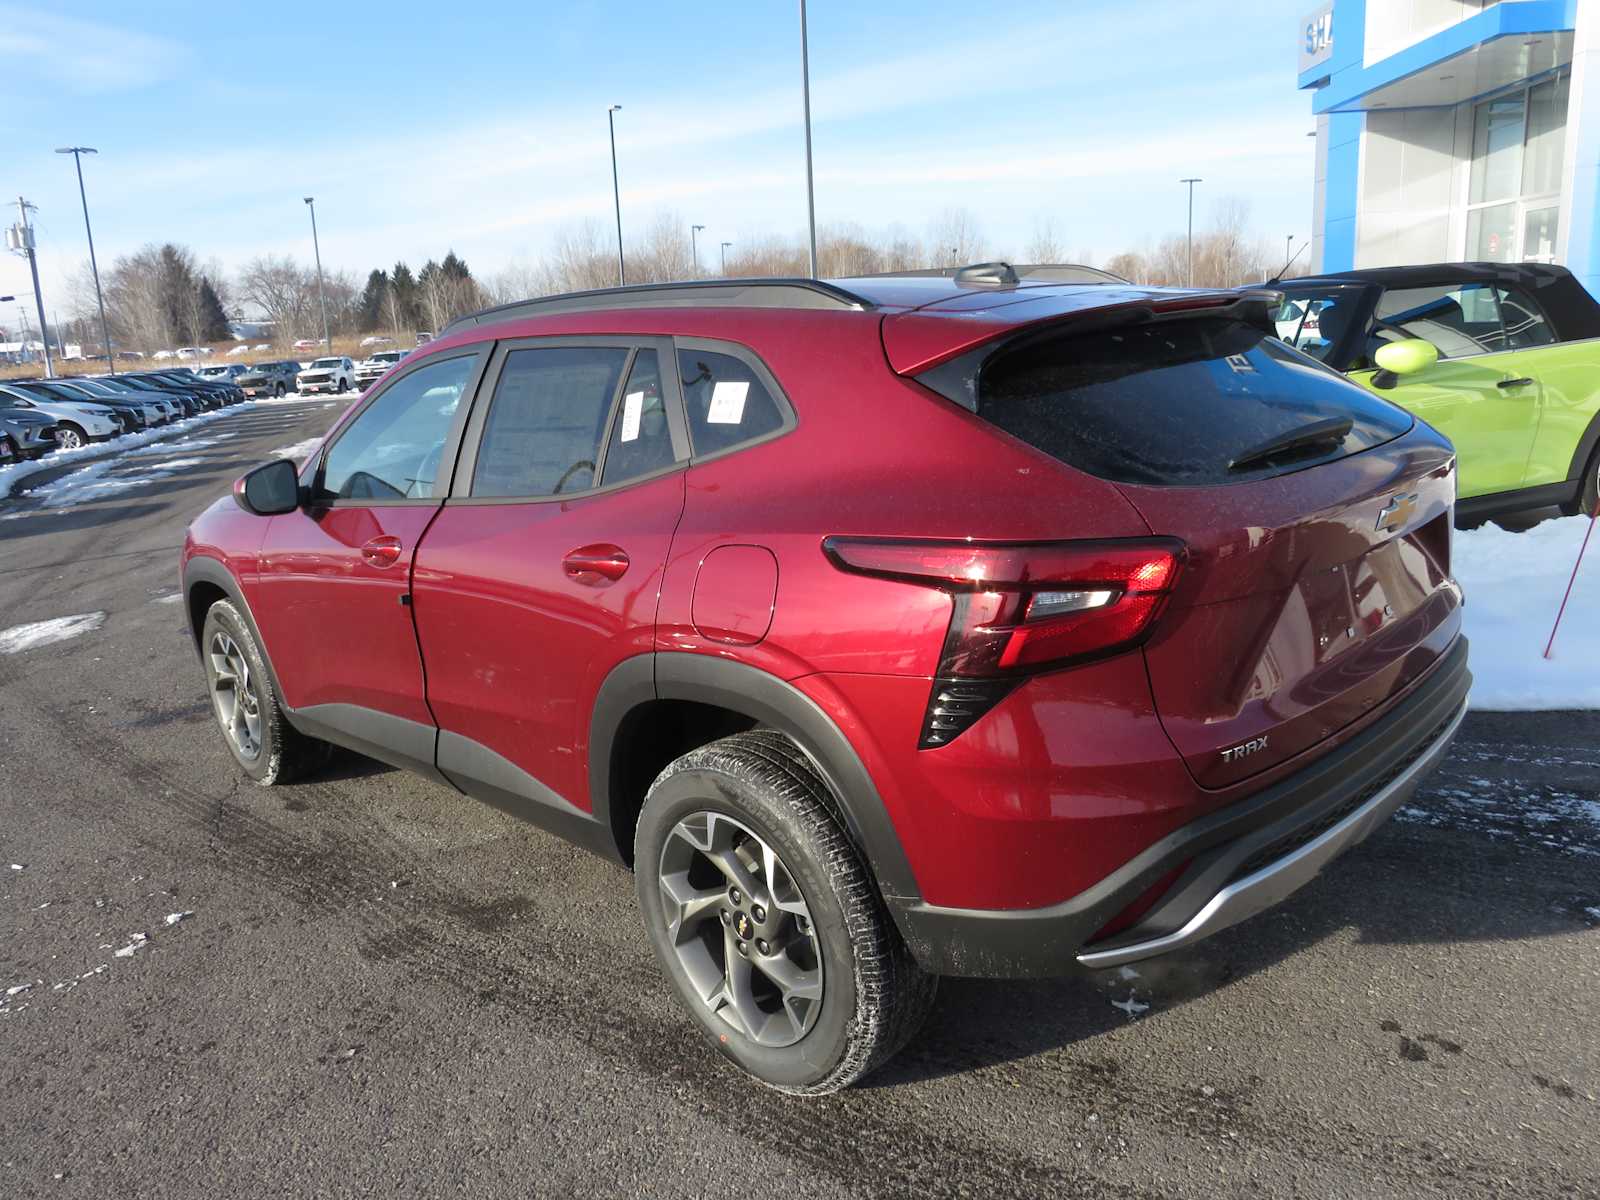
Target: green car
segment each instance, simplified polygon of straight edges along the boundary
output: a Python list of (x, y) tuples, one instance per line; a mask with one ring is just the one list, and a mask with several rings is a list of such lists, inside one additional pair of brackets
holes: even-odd
[(1566, 269), (1542, 264), (1455, 263), (1352, 271), (1274, 283), (1286, 300), (1276, 315), (1279, 337), (1428, 422), (1452, 440), (1458, 452), (1458, 521), (1468, 523), (1514, 511), (1555, 505), (1570, 513), (1593, 512), (1600, 494), (1600, 305)]

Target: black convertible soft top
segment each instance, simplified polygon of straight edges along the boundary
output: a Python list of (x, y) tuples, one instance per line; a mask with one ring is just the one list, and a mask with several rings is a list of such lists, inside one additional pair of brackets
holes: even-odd
[(1405, 289), (1457, 283), (1498, 283), (1523, 289), (1535, 299), (1552, 325), (1560, 342), (1600, 337), (1600, 305), (1566, 268), (1549, 264), (1473, 262), (1370, 268), (1283, 280), (1273, 286), (1291, 287), (1322, 283), (1354, 283), (1375, 285), (1385, 289)]

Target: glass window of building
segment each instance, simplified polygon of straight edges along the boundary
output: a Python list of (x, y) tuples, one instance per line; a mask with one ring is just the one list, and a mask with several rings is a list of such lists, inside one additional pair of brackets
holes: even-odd
[(1487, 261), (1553, 261), (1559, 222), (1559, 203), (1570, 76), (1564, 72), (1539, 84), (1486, 100), (1476, 106), (1467, 219), (1466, 258)]

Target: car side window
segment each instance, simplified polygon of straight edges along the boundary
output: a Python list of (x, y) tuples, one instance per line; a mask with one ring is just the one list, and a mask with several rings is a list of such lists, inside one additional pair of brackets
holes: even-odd
[(1495, 352), (1506, 348), (1496, 288), (1488, 284), (1467, 283), (1385, 291), (1377, 306), (1369, 353), (1370, 358), (1384, 342), (1418, 337), (1435, 345), (1441, 358), (1456, 358)]
[(702, 457), (763, 437), (783, 427), (783, 416), (776, 402), (751, 366), (736, 356), (689, 347), (680, 347), (676, 353), (694, 455)]
[(474, 498), (540, 497), (581, 492), (594, 487), (604, 430), (629, 352), (621, 347), (542, 347), (510, 351), (503, 364), (479, 443), (470, 494)]
[(428, 498), (432, 492), (453, 421), (476, 364), (476, 355), (469, 354), (425, 365), (395, 381), (358, 414), (327, 451), (318, 486), (323, 499), (386, 500)]
[(636, 356), (625, 387), (619, 414), (613, 422), (605, 456), (602, 483), (612, 485), (649, 474), (673, 464), (675, 458), (661, 382), (657, 351), (643, 348)]
[(1499, 287), (1498, 296), (1507, 349), (1522, 349), (1552, 344), (1558, 339), (1538, 304), (1527, 293), (1515, 288)]

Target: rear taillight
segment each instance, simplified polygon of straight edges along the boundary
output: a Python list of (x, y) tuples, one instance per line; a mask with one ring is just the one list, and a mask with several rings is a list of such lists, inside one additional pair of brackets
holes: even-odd
[(988, 543), (834, 537), (824, 541), (824, 552), (841, 570), (937, 588), (952, 594), (953, 611), (919, 744), (924, 749), (944, 745), (980, 719), (1027, 673), (1067, 666), (1126, 650), (1146, 639), (1171, 592), (1183, 558), (1182, 542), (1163, 538), (1037, 543)]

